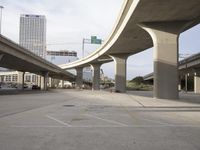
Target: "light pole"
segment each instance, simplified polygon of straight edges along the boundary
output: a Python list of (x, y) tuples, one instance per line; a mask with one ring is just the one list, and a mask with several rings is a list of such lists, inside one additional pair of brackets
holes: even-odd
[(85, 39), (83, 37), (82, 46), (82, 58), (84, 58), (84, 47)]
[(0, 35), (1, 33), (2, 21), (2, 9), (5, 7), (1, 6), (0, 7), (0, 14), (1, 12), (0, 17)]
[(87, 39), (83, 38), (82, 45), (82, 58), (84, 58), (84, 50), (85, 52), (84, 48), (84, 44), (102, 44), (102, 40), (101, 39), (97, 39), (97, 36), (91, 36), (91, 39)]

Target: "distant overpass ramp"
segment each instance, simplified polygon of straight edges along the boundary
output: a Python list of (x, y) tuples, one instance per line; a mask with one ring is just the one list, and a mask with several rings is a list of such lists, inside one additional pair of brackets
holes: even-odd
[(53, 78), (70, 80), (71, 81), (75, 79), (75, 76), (72, 74), (49, 62), (33, 53), (24, 48), (12, 41), (5, 37), (1, 35), (0, 38), (0, 67), (8, 68), (11, 69), (23, 72), (27, 72), (34, 73), (40, 75), (44, 75), (42, 74), (48, 73), (48, 76)]

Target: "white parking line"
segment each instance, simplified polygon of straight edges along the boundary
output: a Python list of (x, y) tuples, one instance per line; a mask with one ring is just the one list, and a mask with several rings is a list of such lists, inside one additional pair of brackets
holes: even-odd
[(123, 126), (119, 125), (121, 126), (115, 126), (103, 125), (95, 126), (91, 125), (81, 126), (56, 126), (46, 125), (48, 126), (42, 125), (31, 126), (29, 125), (21, 125), (19, 126), (11, 126), (9, 127), (16, 128), (161, 128), (166, 127), (175, 128), (179, 127), (183, 128), (187, 127), (188, 128), (200, 128), (200, 126), (198, 125), (137, 125)]
[(18, 125), (16, 126), (12, 126), (10, 127), (17, 128), (70, 128), (68, 126), (64, 125), (65, 126), (61, 125), (56, 126), (58, 125)]
[(106, 119), (99, 117), (89, 114), (84, 114), (84, 115), (94, 118), (107, 122), (117, 124), (121, 126), (129, 126), (125, 124), (117, 121), (111, 120)]
[(59, 123), (66, 126), (71, 127), (71, 125), (62, 121), (55, 118), (51, 116), (47, 115), (46, 116), (46, 117)]
[(140, 118), (138, 119), (149, 121), (156, 123), (158, 123), (164, 125), (171, 125), (169, 126), (173, 125), (175, 124), (173, 124), (161, 121), (155, 120), (144, 118)]

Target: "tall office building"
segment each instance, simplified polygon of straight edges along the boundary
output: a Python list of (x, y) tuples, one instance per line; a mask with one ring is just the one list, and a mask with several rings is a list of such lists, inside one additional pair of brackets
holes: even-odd
[(26, 14), (22, 14), (20, 17), (20, 29), (19, 40), (19, 44), (34, 53), (41, 57), (45, 58), (46, 56), (46, 20), (45, 16), (41, 15), (34, 15)]

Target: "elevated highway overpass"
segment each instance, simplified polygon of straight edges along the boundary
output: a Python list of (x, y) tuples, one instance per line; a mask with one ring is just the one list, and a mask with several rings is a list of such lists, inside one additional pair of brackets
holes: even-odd
[(192, 76), (194, 80), (194, 92), (196, 93), (200, 93), (200, 53), (193, 55), (185, 59), (180, 61), (179, 64), (180, 79), (181, 77), (182, 79), (184, 75), (185, 79), (186, 82), (185, 83), (186, 91), (187, 89), (187, 85), (188, 75)]
[(92, 65), (94, 69), (93, 85), (93, 89), (99, 89), (99, 76), (100, 66), (104, 63), (115, 61), (115, 90), (121, 92), (126, 92), (126, 61), (128, 57), (152, 47), (154, 47), (153, 55), (154, 57), (154, 73), (155, 77), (154, 86), (154, 97), (158, 98), (173, 99), (179, 98), (178, 91), (178, 39), (180, 34), (190, 28), (196, 25), (200, 22), (200, 0), (160, 0), (125, 0), (116, 23), (111, 33), (108, 38), (101, 47), (91, 54), (84, 58), (75, 62), (68, 64), (61, 65), (60, 68), (67, 69), (75, 68), (77, 71), (77, 84), (81, 85), (82, 81), (82, 68), (87, 66)]
[(179, 71), (182, 73), (196, 73), (200, 72), (200, 53), (196, 53), (198, 54), (191, 55), (191, 56), (184, 59), (179, 62)]
[[(187, 92), (187, 84), (188, 76), (192, 77), (194, 81), (194, 92), (196, 93), (200, 93), (200, 53), (198, 53), (179, 61), (178, 65), (179, 75), (179, 86), (181, 90), (181, 80), (184, 80), (185, 82), (185, 89)], [(148, 74), (143, 77), (145, 81), (153, 81), (154, 79), (154, 73), (149, 73), (151, 74)]]
[(33, 53), (22, 47), (17, 44), (16, 43), (1, 35), (0, 36), (0, 67), (8, 68), (22, 72), (21, 78), (21, 82), (23, 85), (24, 81), (24, 72), (28, 72), (37, 74), (42, 76), (43, 78), (44, 89), (46, 89), (47, 79), (49, 77), (53, 78), (66, 80), (73, 81), (75, 80), (75, 76), (72, 74), (49, 62)]

